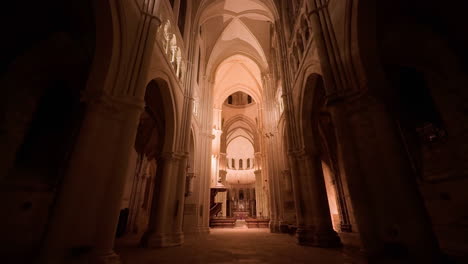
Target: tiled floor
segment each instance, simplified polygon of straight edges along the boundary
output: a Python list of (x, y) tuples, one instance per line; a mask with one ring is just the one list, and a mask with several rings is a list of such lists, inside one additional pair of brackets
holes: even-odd
[(179, 247), (156, 249), (145, 249), (134, 247), (123, 247), (117, 248), (117, 252), (120, 254), (124, 264), (183, 263), (276, 263), (303, 263), (332, 264), (357, 263), (350, 260), (337, 249), (325, 249), (309, 247), (303, 247), (296, 244), (294, 237), (284, 234), (271, 234), (268, 229), (253, 229), (235, 228), (233, 229), (212, 229), (210, 235), (192, 236), (185, 237), (185, 244)]

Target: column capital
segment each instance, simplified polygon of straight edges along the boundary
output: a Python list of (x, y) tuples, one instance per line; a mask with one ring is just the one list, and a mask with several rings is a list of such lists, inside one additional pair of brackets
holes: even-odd
[(290, 151), (288, 151), (288, 155), (298, 159), (303, 160), (308, 159), (313, 156), (316, 156), (316, 154), (309, 150), (305, 148), (300, 148), (298, 149), (294, 149)]
[(188, 157), (188, 154), (184, 152), (164, 152), (160, 154), (160, 156), (156, 159), (161, 160), (167, 162), (175, 162), (183, 159)]

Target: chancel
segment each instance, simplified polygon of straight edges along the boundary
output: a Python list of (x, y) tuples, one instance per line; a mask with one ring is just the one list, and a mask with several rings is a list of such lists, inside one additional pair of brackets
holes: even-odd
[(0, 264), (231, 263), (318, 263), (423, 264), (468, 263), (468, 51), (467, 1), (444, 3), (434, 0), (92, 0), (11, 1), (3, 6), (1, 63), (0, 174)]

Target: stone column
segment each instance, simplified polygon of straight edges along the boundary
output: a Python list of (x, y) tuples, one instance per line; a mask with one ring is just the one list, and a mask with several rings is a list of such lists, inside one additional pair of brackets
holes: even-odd
[(295, 223), (295, 212), (293, 192), (292, 188), (291, 175), (290, 170), (284, 170), (281, 172), (282, 178), (282, 183), (280, 187), (283, 195), (283, 211), (284, 209), (283, 221), (280, 225), (281, 232), (289, 232), (289, 225)]
[(171, 222), (171, 233), (167, 236), (171, 238), (172, 245), (180, 245), (184, 242), (183, 225), (184, 202), (185, 198), (186, 177), (187, 157), (188, 157), (186, 153), (177, 153), (175, 165), (177, 166), (172, 176), (173, 180), (171, 184), (173, 185), (173, 196), (172, 196), (174, 216), (173, 220)]
[(280, 154), (282, 148), (280, 147), (282, 142), (279, 137), (279, 133), (275, 132), (272, 139), (273, 147), (272, 145), (273, 150), (274, 166), (274, 179), (275, 193), (277, 212), (277, 220), (278, 224), (276, 232), (282, 232), (283, 230), (287, 230), (287, 226), (288, 224), (285, 220), (285, 198), (284, 186), (286, 185), (280, 166), (281, 161)]
[[(219, 202), (222, 202), (222, 213), (223, 217), (226, 217), (227, 215), (227, 192), (219, 192), (217, 196)], [(226, 185), (226, 181), (227, 171), (225, 170), (219, 170), (219, 178), (224, 186)]]
[(141, 206), (141, 199), (144, 192), (145, 181), (146, 177), (145, 172), (138, 172), (134, 177), (134, 179), (132, 191), (131, 203), (129, 205), (129, 212), (130, 212), (127, 223), (128, 231), (132, 232), (132, 233), (136, 231), (138, 222), (140, 208)]
[(272, 143), (270, 137), (265, 140), (265, 154), (268, 158), (264, 164), (268, 166), (263, 170), (267, 172), (263, 176), (269, 176), (265, 177), (267, 181), (264, 179), (264, 183), (268, 186), (269, 194), (265, 199), (269, 200), (270, 208), (269, 214), (270, 222), (269, 227), (271, 232), (279, 232), (278, 209), (279, 194), (276, 187), (276, 180), (274, 176), (276, 176), (274, 162)]
[(102, 96), (89, 102), (87, 111), (74, 152), (70, 161), (68, 173), (62, 184), (60, 196), (51, 221), (50, 229), (45, 241), (44, 249), (40, 263), (62, 263), (71, 259), (81, 259), (87, 263), (120, 263), (119, 257), (113, 251), (114, 241), (123, 191), (127, 174), (127, 168), (130, 161), (130, 154), (134, 145), (139, 118), (144, 104), (136, 101), (132, 104), (118, 98), (107, 96)]
[(199, 225), (198, 229), (203, 233), (209, 233), (209, 225), (210, 195), (211, 173), (210, 175), (211, 155), (211, 149), (212, 135), (207, 133), (201, 134), (201, 140), (202, 140), (200, 144), (201, 148), (200, 152), (200, 165), (201, 163), (199, 190), (200, 190), (199, 203)]
[(183, 221), (183, 230), (184, 234), (194, 233), (198, 233), (198, 213), (197, 215), (198, 209), (199, 185), (199, 177), (194, 173), (187, 173), (187, 179), (185, 195), (186, 195), (184, 204)]
[(257, 217), (263, 217), (265, 216), (263, 210), (264, 205), (263, 196), (263, 186), (262, 181), (263, 183), (261, 170), (255, 170), (254, 172), (256, 180), (255, 183), (256, 207), (256, 211)]
[(322, 247), (335, 247), (341, 245), (340, 240), (336, 232), (333, 230), (322, 168), (319, 156), (312, 153), (298, 152), (295, 155), (297, 165), (294, 177), (296, 177), (296, 184), (294, 184), (294, 191), (296, 195), (296, 207), (298, 223), (296, 236), (299, 244), (304, 245)]
[(178, 194), (177, 187), (179, 174), (180, 172), (179, 168), (181, 157), (174, 153), (165, 153), (156, 160), (158, 165), (157, 169), (155, 189), (153, 193), (150, 218), (147, 230), (141, 240), (142, 246), (151, 248), (175, 246), (183, 243), (183, 234), (177, 224), (176, 220), (179, 213), (179, 207), (183, 206), (181, 201), (177, 199)]
[(363, 96), (357, 100), (333, 105), (332, 113), (336, 126), (337, 136), (340, 140), (339, 151), (346, 177), (361, 238), (367, 255), (376, 261), (380, 261), (386, 254), (390, 254), (386, 248), (389, 244), (407, 251), (410, 259), (415, 263), (440, 263), (440, 252), (424, 202), (419, 192), (416, 180), (399, 137), (394, 121), (384, 104), (369, 96)]
[(208, 78), (204, 75), (202, 79), (201, 93), (200, 97), (204, 99), (200, 101), (200, 116), (199, 121), (201, 125), (200, 130), (200, 148), (197, 160), (198, 160), (200, 168), (199, 175), (200, 176), (199, 187), (200, 192), (199, 199), (199, 228), (200, 232), (209, 233), (209, 222), (210, 214), (209, 216), (210, 204), (210, 187), (212, 184), (211, 170), (212, 158), (212, 152), (213, 136), (212, 132), (213, 116), (213, 101), (212, 97), (214, 81)]

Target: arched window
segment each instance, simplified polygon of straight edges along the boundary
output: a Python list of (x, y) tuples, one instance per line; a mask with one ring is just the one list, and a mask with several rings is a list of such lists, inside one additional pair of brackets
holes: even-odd
[(243, 169), (243, 161), (241, 158), (239, 161), (239, 169)]

